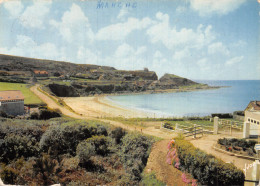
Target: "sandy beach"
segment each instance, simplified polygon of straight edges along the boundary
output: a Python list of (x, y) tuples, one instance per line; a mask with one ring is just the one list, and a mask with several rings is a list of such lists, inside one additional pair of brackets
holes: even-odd
[(122, 107), (122, 106), (117, 104), (112, 101), (111, 101), (104, 96), (96, 96), (94, 97), (72, 97), (62, 98), (68, 106), (72, 108), (75, 111), (83, 116), (96, 117), (103, 117), (101, 118), (108, 117), (119, 117), (132, 118), (136, 118), (153, 117), (153, 114), (147, 112), (134, 109), (126, 108)]

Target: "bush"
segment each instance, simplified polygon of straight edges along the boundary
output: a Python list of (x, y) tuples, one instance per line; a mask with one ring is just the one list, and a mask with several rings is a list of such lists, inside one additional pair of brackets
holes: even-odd
[(96, 154), (104, 156), (105, 155), (109, 152), (108, 145), (109, 147), (109, 141), (108, 137), (102, 136), (94, 136), (92, 137), (87, 139), (86, 142), (87, 143), (89, 143), (95, 147), (95, 150)]
[(173, 127), (171, 123), (169, 123), (165, 122), (163, 125), (163, 127), (168, 129), (173, 130), (176, 128), (174, 127)]
[(149, 138), (140, 134), (136, 133), (129, 133), (123, 137), (122, 142), (121, 155), (123, 163), (127, 173), (131, 174), (131, 179), (136, 181), (140, 181), (141, 179), (141, 174), (144, 168), (145, 167), (150, 153), (151, 147), (154, 141), (152, 138)]
[(11, 133), (11, 134), (6, 135), (4, 139), (0, 139), (0, 162), (4, 162), (7, 163), (11, 161), (12, 160), (22, 157), (22, 156), (26, 158), (29, 157), (38, 155), (38, 143), (35, 138), (32, 138), (28, 136), (21, 136), (14, 134)]
[(30, 119), (37, 120), (39, 119), (39, 113), (35, 112), (34, 112), (30, 115)]
[(9, 120), (9, 119), (4, 122), (1, 122), (0, 129), (0, 139), (4, 139), (6, 135), (11, 134), (13, 134), (21, 136), (27, 136), (31, 138), (35, 138), (37, 140), (35, 141), (40, 141), (40, 139), (42, 135), (44, 132), (44, 128), (47, 127), (48, 127), (48, 123), (42, 123), (38, 121), (19, 120)]
[[(1, 167), (0, 175), (2, 180), (5, 184), (17, 184), (18, 179), (19, 181), (19, 176), (21, 168), (24, 166), (25, 162), (24, 158), (23, 157), (19, 159), (11, 164), (10, 164), (6, 166), (2, 164)], [(24, 184), (23, 182), (22, 184)]]
[(48, 109), (44, 110), (46, 109), (40, 111), (39, 119), (42, 120), (47, 120), (52, 118), (61, 117), (60, 111), (52, 110)]
[(94, 124), (83, 122), (85, 123), (79, 122), (73, 122), (73, 124), (66, 124), (55, 126), (50, 127), (44, 134), (41, 139), (40, 143), (40, 147), (43, 152), (48, 152), (50, 148), (50, 153), (53, 154), (64, 154), (68, 153), (72, 155), (75, 155), (77, 146), (80, 142), (94, 135), (107, 135), (107, 129), (103, 126), (98, 124)]
[(205, 152), (200, 150), (196, 148), (189, 142), (184, 140), (180, 140), (176, 139), (176, 146), (177, 152), (180, 162), (180, 168), (188, 172), (203, 185), (243, 185), (245, 177), (242, 171), (237, 168), (232, 164), (227, 164), (221, 160), (211, 155), (206, 154)]
[(125, 130), (121, 129), (123, 128), (118, 127), (116, 128), (113, 130), (112, 129), (111, 135), (113, 139), (114, 137), (116, 144), (122, 143), (121, 142), (122, 137), (126, 134)]
[(233, 115), (229, 113), (213, 113), (215, 114), (211, 114), (212, 118), (216, 117), (223, 118), (233, 118)]
[(148, 174), (144, 174), (142, 180), (141, 184), (139, 185), (144, 186), (149, 186), (147, 185), (151, 186), (149, 185), (158, 186), (165, 186), (166, 184), (156, 179), (156, 177), (154, 173), (150, 173)]
[(226, 148), (229, 147), (233, 147), (233, 149), (237, 149), (235, 148), (239, 147), (243, 149), (243, 151), (247, 151), (248, 153), (248, 155), (252, 156), (257, 153), (256, 152), (254, 148), (254, 147), (257, 142), (253, 140), (246, 141), (245, 139), (241, 139), (233, 138), (232, 139), (222, 138), (223, 139), (218, 139), (218, 144), (225, 146)]
[(77, 156), (79, 157), (80, 163), (84, 164), (88, 162), (91, 156), (95, 155), (95, 146), (92, 144), (86, 141), (82, 141), (82, 142), (78, 144), (76, 152)]
[(0, 117), (5, 117), (5, 118), (9, 116), (3, 111), (0, 111)]

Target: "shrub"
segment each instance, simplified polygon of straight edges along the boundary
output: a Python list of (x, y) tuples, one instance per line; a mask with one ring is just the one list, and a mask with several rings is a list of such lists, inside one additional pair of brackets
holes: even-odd
[(0, 117), (5, 117), (5, 118), (9, 116), (3, 111), (0, 111)]
[(123, 163), (127, 173), (131, 174), (131, 179), (133, 180), (140, 181), (141, 179), (141, 174), (144, 168), (145, 167), (150, 153), (151, 147), (154, 141), (152, 138), (149, 138), (140, 134), (136, 133), (128, 133), (128, 134), (124, 136), (122, 140), (121, 155)]
[(96, 154), (104, 156), (105, 155), (109, 152), (108, 145), (109, 147), (109, 141), (108, 137), (102, 136), (94, 136), (92, 137), (87, 139), (86, 142), (87, 143), (88, 143), (92, 144), (95, 148), (95, 150)]
[(144, 174), (142, 180), (141, 184), (139, 185), (144, 186), (148, 185), (159, 186), (165, 186), (166, 184), (156, 179), (156, 177), (154, 173), (150, 173), (148, 174)]
[(30, 119), (38, 120), (39, 118), (39, 113), (35, 112), (34, 112), (30, 115)]
[(39, 119), (42, 120), (47, 120), (52, 118), (61, 117), (61, 115), (59, 111), (47, 109), (45, 110), (46, 109), (40, 111)]
[(38, 143), (35, 138), (32, 138), (28, 136), (21, 136), (14, 134), (11, 133), (11, 134), (6, 135), (4, 139), (0, 139), (0, 162), (4, 162), (7, 163), (14, 159), (22, 157), (22, 156), (26, 158), (26, 157), (37, 156), (38, 152)]
[(6, 166), (2, 164), (1, 167), (0, 176), (2, 180), (5, 184), (16, 184), (19, 178), (20, 169), (23, 167), (24, 163), (25, 163), (24, 158), (22, 158), (18, 159), (15, 163), (14, 161), (12, 164)]
[(107, 135), (107, 129), (103, 126), (98, 124), (94, 124), (83, 122), (85, 123), (79, 122), (74, 122), (71, 124), (67, 123), (59, 126), (60, 125), (50, 127), (44, 134), (41, 139), (40, 142), (40, 147), (43, 152), (48, 152), (51, 148), (50, 153), (53, 154), (64, 154), (68, 153), (72, 155), (75, 155), (77, 146), (80, 142), (94, 135)]
[(166, 122), (163, 124), (164, 128), (165, 128), (173, 130), (176, 128), (174, 127), (173, 127), (171, 123)]
[(225, 146), (227, 148), (232, 147), (237, 150), (238, 148), (236, 147), (239, 147), (243, 149), (243, 151), (247, 151), (248, 153), (248, 155), (252, 156), (256, 153), (254, 147), (257, 142), (253, 140), (246, 141), (245, 139), (241, 139), (233, 138), (232, 139), (222, 138), (223, 139), (218, 139), (218, 144)]
[(80, 164), (84, 166), (82, 167), (86, 167), (88, 165), (86, 164), (91, 164), (90, 162), (90, 158), (95, 155), (96, 151), (95, 153), (95, 146), (92, 144), (86, 141), (82, 141), (77, 147), (76, 153), (79, 159)]
[(58, 182), (58, 178), (57, 176), (60, 171), (60, 169), (59, 164), (57, 160), (52, 158), (50, 155), (46, 154), (41, 154), (43, 155), (39, 158), (35, 159), (35, 163), (33, 165), (33, 173), (34, 173), (38, 183), (40, 183), (40, 185), (47, 185), (54, 184)]
[(1, 172), (1, 178), (5, 184), (15, 184), (15, 181), (18, 175), (18, 171), (17, 171), (14, 169), (8, 166), (6, 166), (6, 168), (5, 166)]
[(233, 118), (233, 115), (229, 113), (215, 113), (211, 114), (212, 119), (213, 118), (215, 117), (224, 118)]
[(122, 143), (121, 142), (122, 137), (126, 134), (125, 130), (121, 129), (123, 128), (118, 127), (116, 128), (113, 130), (112, 129), (111, 135), (113, 139), (114, 137), (116, 144)]
[(176, 139), (176, 147), (178, 155), (180, 162), (180, 168), (188, 172), (203, 185), (243, 185), (245, 177), (242, 171), (238, 169), (232, 164), (227, 164), (221, 160), (211, 155), (206, 154), (205, 152), (200, 150), (196, 148), (189, 142), (184, 140), (180, 140)]

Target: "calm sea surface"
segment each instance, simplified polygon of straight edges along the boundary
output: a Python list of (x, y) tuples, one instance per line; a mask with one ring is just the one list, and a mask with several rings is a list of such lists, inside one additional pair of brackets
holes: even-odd
[(118, 104), (126, 107), (138, 109), (143, 110), (154, 113), (158, 118), (158, 116), (162, 117), (177, 116), (177, 117), (184, 116), (204, 116), (209, 115), (212, 113), (232, 113), (233, 111), (244, 110), (250, 101), (255, 100), (260, 100), (260, 80), (239, 80), (234, 81), (198, 81), (209, 85), (220, 86), (230, 86), (230, 87), (211, 90), (205, 90), (190, 92), (155, 94), (131, 95), (109, 96), (108, 99), (112, 100)]

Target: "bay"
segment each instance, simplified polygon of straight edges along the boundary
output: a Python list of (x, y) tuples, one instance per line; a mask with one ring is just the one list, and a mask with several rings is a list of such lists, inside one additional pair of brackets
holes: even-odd
[(234, 80), (232, 81), (198, 81), (196, 82), (205, 83), (214, 86), (229, 86), (224, 88), (186, 92), (167, 93), (151, 94), (130, 95), (108, 96), (108, 99), (116, 103), (125, 107), (132, 108), (154, 113), (155, 117), (171, 117), (194, 116), (206, 116), (212, 113), (232, 113), (236, 111), (244, 110), (250, 101), (256, 100), (260, 100), (260, 80)]

